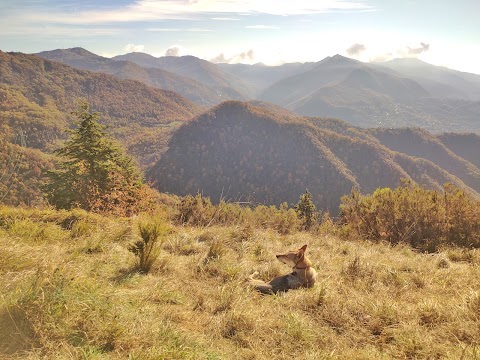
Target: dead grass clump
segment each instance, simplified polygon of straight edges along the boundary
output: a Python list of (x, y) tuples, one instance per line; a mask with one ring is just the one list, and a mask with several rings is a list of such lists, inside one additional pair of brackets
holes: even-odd
[(228, 339), (232, 339), (236, 342), (243, 347), (248, 347), (249, 339), (253, 334), (255, 329), (255, 322), (249, 314), (242, 312), (231, 311), (224, 317), (221, 332), (222, 336)]
[(214, 237), (213, 233), (209, 231), (204, 231), (206, 232), (203, 232), (198, 236), (196, 240), (201, 243), (206, 242), (212, 242), (214, 241)]
[(231, 288), (225, 286), (221, 288), (220, 296), (218, 300), (218, 302), (212, 312), (214, 315), (219, 313), (222, 312), (232, 309), (233, 305), (236, 301), (235, 296), (236, 292)]
[(405, 280), (401, 273), (395, 269), (390, 268), (383, 272), (382, 273), (382, 281), (384, 285), (393, 288), (398, 291), (402, 289), (405, 285)]
[(472, 264), (480, 264), (480, 254), (477, 249), (452, 248), (450, 248), (446, 250), (446, 255), (450, 261), (455, 262), (464, 262)]
[(447, 258), (443, 257), (439, 257), (441, 258), (437, 261), (437, 268), (442, 269), (446, 269), (450, 267), (450, 263)]
[(468, 296), (466, 298), (466, 304), (471, 318), (479, 322), (480, 318), (480, 295), (478, 291), (474, 291), (472, 290)]
[(168, 238), (169, 239), (165, 242), (164, 249), (168, 251), (173, 255), (181, 255), (188, 256), (196, 254), (201, 253), (203, 248), (202, 244), (197, 241), (194, 237), (188, 234), (174, 234)]
[(315, 329), (305, 316), (294, 312), (290, 312), (283, 316), (284, 331), (291, 341), (301, 344), (311, 344), (315, 339)]
[(90, 235), (94, 233), (96, 229), (85, 219), (81, 219), (77, 221), (75, 221), (72, 226), (71, 224), (70, 231), (70, 237), (73, 239)]
[(442, 312), (437, 303), (431, 301), (427, 301), (419, 305), (418, 310), (419, 321), (420, 325), (428, 327), (433, 327), (445, 321), (446, 319), (445, 315)]
[(50, 242), (50, 241), (55, 242), (64, 240), (68, 238), (68, 232), (61, 229), (58, 225), (51, 223), (37, 222), (27, 218), (22, 220), (17, 220), (10, 224), (8, 231), (9, 235), (17, 238), (29, 243)]
[(236, 228), (231, 232), (230, 236), (233, 240), (241, 242), (246, 242), (253, 239), (254, 233), (254, 227), (249, 223), (244, 226), (240, 228)]
[(301, 309), (308, 312), (316, 311), (327, 305), (326, 304), (327, 298), (327, 292), (325, 287), (323, 284), (319, 284), (313, 289), (306, 290), (302, 291), (299, 295), (300, 299), (296, 302)]
[(389, 335), (385, 334), (386, 330), (396, 326), (399, 324), (399, 312), (393, 304), (386, 302), (381, 302), (378, 304), (374, 304), (372, 314), (369, 323), (370, 332), (375, 336), (379, 336), (382, 335), (387, 337), (389, 339), (384, 339), (384, 341), (390, 340)]
[(361, 280), (367, 280), (371, 283), (374, 279), (375, 275), (374, 271), (369, 263), (364, 263), (357, 254), (353, 260), (348, 263), (346, 267), (342, 270), (342, 274), (348, 279), (352, 281)]
[(413, 284), (417, 289), (421, 289), (425, 288), (426, 284), (424, 277), (420, 275), (415, 273), (410, 276), (410, 278)]
[(221, 258), (226, 252), (226, 247), (224, 243), (219, 240), (214, 240), (210, 245), (207, 253), (204, 259), (204, 263), (206, 264), (213, 260), (217, 260)]

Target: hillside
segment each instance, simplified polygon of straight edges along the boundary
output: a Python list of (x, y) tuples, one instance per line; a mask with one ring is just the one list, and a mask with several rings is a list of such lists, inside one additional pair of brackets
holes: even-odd
[(431, 65), (415, 58), (407, 58), (403, 59), (397, 59), (377, 64), (393, 70), (402, 75), (413, 79), (427, 89), (432, 96), (440, 98), (452, 98), (476, 101), (480, 101), (480, 75), (472, 74), (454, 70), (444, 67)]
[(156, 160), (163, 149), (170, 133), (174, 128), (200, 110), (198, 106), (176, 93), (152, 88), (136, 81), (128, 80), (120, 80), (111, 76), (79, 70), (35, 56), (16, 53), (11, 54), (0, 52), (0, 120), (9, 127), (10, 137), (22, 130), (27, 133), (27, 146), (43, 150), (50, 151), (57, 140), (65, 138), (67, 129), (73, 120), (69, 114), (74, 109), (79, 98), (87, 98), (93, 110), (102, 112), (102, 120), (112, 134), (128, 148), (144, 166)]
[(211, 88), (220, 97), (225, 100), (231, 99), (240, 100), (246, 100), (253, 97), (253, 89), (239, 78), (234, 75), (224, 71), (219, 67), (205, 60), (192, 56), (182, 56), (180, 57), (168, 56), (156, 58), (147, 54), (135, 52), (114, 57), (113, 60), (124, 60), (133, 62), (143, 67), (152, 68), (158, 68), (189, 78), (193, 79)]
[[(145, 167), (156, 162), (166, 148), (168, 140), (172, 133), (180, 124), (199, 112), (199, 107), (176, 93), (154, 89), (136, 81), (117, 79), (111, 76), (73, 69), (71, 67), (30, 55), (0, 52), (0, 161), (2, 165), (0, 187), (0, 202), (5, 204), (20, 205), (34, 205), (42, 202), (39, 186), (44, 171), (54, 166), (49, 155), (67, 135), (67, 131), (75, 120), (69, 113), (76, 108), (78, 98), (83, 98), (89, 101), (93, 110), (102, 112), (101, 119), (113, 136), (120, 140), (141, 165)], [(25, 146), (20, 147), (19, 136), (21, 132), (25, 133)]]
[(382, 144), (392, 150), (403, 153), (410, 156), (427, 159), (452, 174), (457, 174), (460, 179), (467, 185), (478, 192), (480, 192), (480, 169), (476, 166), (453, 152), (449, 149), (436, 137), (424, 130), (418, 129), (412, 129), (373, 129), (369, 132), (376, 137)]
[[(0, 207), (0, 286), (3, 290), (0, 299), (0, 357), (7, 359), (67, 358), (150, 359), (351, 359), (475, 359), (479, 341), (480, 287), (480, 258), (477, 250), (452, 248), (433, 254), (420, 253), (405, 245), (391, 246), (381, 242), (374, 243), (337, 237), (329, 233), (296, 233), (282, 236), (274, 230), (233, 223), (229, 226), (195, 227), (169, 224), (171, 231), (163, 237), (159, 259), (148, 275), (134, 272), (135, 257), (127, 248), (139, 238), (137, 225), (143, 218), (120, 219), (106, 218), (83, 212), (23, 210)], [(290, 268), (275, 259), (275, 255), (304, 245), (308, 245), (307, 254), (319, 274), (315, 288), (295, 290), (277, 296), (262, 296), (249, 288), (244, 280), (257, 269), (262, 280), (291, 272)]]
[[(428, 159), (420, 159), (393, 151), (384, 146), (369, 133), (358, 129), (350, 129), (345, 122), (326, 119), (326, 126), (322, 128), (322, 119), (304, 119), (284, 113), (280, 115), (271, 109), (238, 102), (225, 102), (180, 128), (172, 138), (169, 149), (155, 166), (148, 171), (147, 176), (160, 191), (182, 195), (200, 192), (216, 201), (223, 198), (269, 204), (294, 203), (306, 188), (311, 192), (318, 207), (336, 213), (341, 195), (348, 194), (353, 187), (359, 187), (362, 191), (371, 192), (378, 187), (397, 187), (403, 178), (412, 179), (421, 184), (438, 189), (446, 182), (450, 182), (474, 194), (479, 194), (458, 178)], [(480, 177), (478, 173), (466, 174), (471, 168), (460, 168), (458, 174), (472, 185), (480, 183)]]
[(459, 156), (470, 162), (478, 168), (480, 168), (480, 135), (471, 133), (462, 134), (454, 133), (445, 133), (438, 136), (438, 137), (443, 144), (452, 151)]
[(82, 69), (109, 74), (122, 79), (127, 79), (136, 80), (157, 88), (167, 90), (174, 91), (184, 96), (195, 103), (202, 105), (212, 105), (217, 104), (223, 100), (215, 91), (195, 80), (171, 72), (156, 68), (146, 68), (129, 61), (114, 60), (99, 56), (81, 48), (74, 48), (70, 49), (61, 49), (41, 52), (36, 55), (49, 60), (60, 62), (78, 69)]

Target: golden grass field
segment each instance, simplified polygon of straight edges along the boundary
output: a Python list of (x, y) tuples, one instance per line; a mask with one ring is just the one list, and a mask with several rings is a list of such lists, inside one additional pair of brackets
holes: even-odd
[[(171, 225), (172, 232), (164, 237), (158, 261), (147, 275), (132, 271), (136, 258), (127, 248), (138, 237), (137, 218), (115, 219), (80, 212), (25, 210), (0, 207), (0, 358), (7, 359), (389, 359), (480, 359), (480, 254), (477, 250), (447, 249), (437, 254), (421, 254), (406, 246), (341, 239), (330, 234), (301, 232), (282, 236), (274, 231), (243, 226), (183, 227)], [(245, 278), (257, 269), (261, 278), (268, 279), (291, 270), (275, 259), (275, 254), (308, 243), (307, 253), (319, 275), (318, 282), (313, 289), (295, 290), (282, 295), (262, 296), (248, 288)]]

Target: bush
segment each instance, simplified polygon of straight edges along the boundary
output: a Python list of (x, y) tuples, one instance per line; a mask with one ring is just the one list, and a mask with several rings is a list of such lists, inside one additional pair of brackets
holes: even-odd
[(362, 195), (356, 190), (352, 190), (351, 194), (342, 198), (341, 208), (341, 215), (342, 223), (348, 226), (349, 230), (355, 232), (364, 238), (374, 240), (384, 239), (393, 244), (404, 242), (423, 251), (433, 252), (438, 250), (441, 245), (448, 244), (466, 247), (480, 247), (480, 202), (472, 198), (464, 191), (449, 184), (445, 185), (443, 194), (436, 191), (424, 189), (405, 181), (402, 187), (392, 190), (388, 188), (378, 189), (371, 195)]
[(141, 239), (137, 241), (128, 248), (137, 258), (137, 262), (134, 269), (142, 273), (147, 273), (150, 271), (158, 257), (160, 252), (160, 247), (163, 242), (164, 238), (169, 232), (169, 228), (165, 223), (158, 220), (148, 220), (150, 221), (140, 222), (138, 226)]

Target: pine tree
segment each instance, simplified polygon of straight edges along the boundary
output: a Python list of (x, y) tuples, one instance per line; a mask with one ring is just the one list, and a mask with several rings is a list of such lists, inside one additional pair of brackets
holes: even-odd
[(56, 207), (62, 209), (81, 208), (89, 211), (115, 214), (128, 216), (143, 209), (151, 199), (151, 191), (143, 182), (140, 174), (131, 157), (127, 156), (116, 142), (105, 132), (105, 127), (98, 122), (100, 114), (96, 112), (91, 113), (87, 102), (82, 102), (77, 111), (71, 113), (78, 118), (76, 130), (72, 130), (69, 138), (62, 147), (54, 152), (63, 159), (58, 165), (58, 169), (47, 173), (47, 182), (45, 187), (47, 199)]
[(307, 230), (311, 228), (315, 222), (316, 218), (316, 207), (312, 199), (311, 193), (307, 189), (304, 194), (302, 194), (298, 202), (295, 206), (295, 210), (297, 213), (299, 218), (303, 220), (304, 228)]

